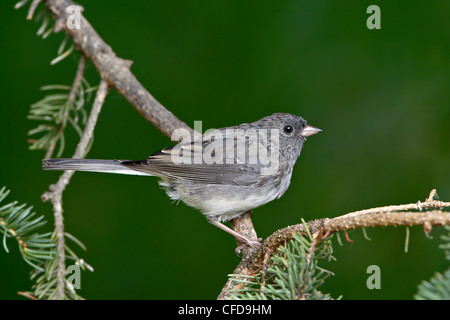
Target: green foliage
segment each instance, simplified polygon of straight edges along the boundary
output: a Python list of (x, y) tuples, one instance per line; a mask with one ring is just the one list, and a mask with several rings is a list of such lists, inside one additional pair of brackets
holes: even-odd
[[(19, 205), (17, 201), (15, 201), (0, 207), (0, 233), (3, 239), (2, 243), (6, 252), (9, 252), (7, 240), (13, 238), (17, 241), (20, 252), (25, 262), (32, 266), (31, 279), (34, 280), (33, 291), (24, 294), (39, 299), (50, 299), (54, 298), (56, 293), (57, 271), (57, 265), (56, 238), (54, 233), (40, 234), (36, 231), (46, 223), (43, 216), (36, 217), (36, 213), (32, 212), (32, 207), (26, 207), (26, 204)], [(66, 232), (66, 260), (71, 261), (82, 270), (88, 270), (93, 271), (93, 268), (77, 255), (67, 244), (67, 240), (70, 240), (85, 250), (84, 246), (81, 242), (71, 235)], [(66, 280), (66, 288), (65, 299), (82, 299), (76, 292), (73, 286)], [(3, 187), (0, 191), (0, 202), (5, 199), (9, 192)]]
[[(65, 277), (65, 271), (58, 264), (60, 260), (66, 264), (71, 261), (82, 270), (88, 270), (93, 271), (92, 267), (79, 257), (67, 244), (67, 240), (71, 240), (85, 250), (84, 244), (68, 233), (60, 236), (65, 238), (65, 258), (59, 259), (56, 245), (58, 238), (55, 232), (43, 235), (31, 234), (27, 238), (18, 233), (24, 229), (31, 233), (41, 226), (42, 217), (33, 221), (33, 228), (19, 225), (27, 221), (21, 217), (27, 215), (31, 209), (27, 212), (21, 213), (24, 206), (15, 208), (15, 203), (5, 206), (6, 209), (18, 209), (19, 213), (5, 212), (5, 218), (0, 221), (0, 225), (5, 229), (4, 240), (4, 246), (7, 251), (6, 238), (13, 235), (19, 243), (23, 257), (34, 268), (31, 273), (31, 279), (34, 280), (33, 291), (21, 293), (29, 297), (39, 299), (52, 299), (56, 298), (75, 299), (82, 299), (76, 292), (74, 287)], [(73, 86), (59, 85), (50, 85), (42, 87), (41, 90), (48, 92), (41, 100), (32, 105), (27, 119), (41, 122), (38, 126), (27, 133), (31, 135), (39, 135), (38, 139), (30, 139), (30, 150), (46, 150), (46, 157), (52, 157), (56, 147), (59, 143), (57, 157), (61, 156), (64, 150), (65, 142), (65, 131), (69, 124), (82, 137), (82, 126), (86, 124), (87, 118), (87, 113), (84, 107), (91, 97), (94, 90), (83, 77), (84, 67), (84, 57), (77, 72)], [(40, 24), (36, 34), (44, 40), (55, 31), (55, 21), (47, 8), (43, 5), (41, 9), (35, 16), (35, 21)], [(54, 65), (73, 53), (75, 46), (66, 34), (57, 51), (57, 56), (49, 64)], [(38, 3), (27, 0), (22, 0), (15, 4), (16, 10), (30, 3), (30, 10), (28, 14), (28, 20), (32, 17)], [(58, 297), (57, 281), (62, 279), (66, 282), (64, 297)], [(88, 150), (92, 144), (92, 138)], [(30, 239), (36, 241), (31, 243)], [(35, 245), (37, 249), (31, 246)], [(16, 216), (20, 217), (15, 220)]]
[(443, 243), (439, 245), (439, 248), (443, 249), (447, 260), (450, 261), (450, 226), (447, 225), (443, 227), (447, 232), (447, 234), (446, 235), (442, 235), (441, 238), (443, 242)]
[(87, 120), (87, 114), (84, 108), (86, 102), (90, 100), (92, 91), (94, 90), (84, 78), (73, 101), (70, 95), (72, 89), (70, 86), (58, 85), (50, 85), (42, 87), (41, 90), (46, 91), (53, 91), (53, 93), (47, 95), (41, 100), (32, 105), (28, 117), (28, 119), (44, 122), (34, 129), (29, 131), (29, 135), (44, 133), (39, 139), (33, 140), (30, 149), (35, 150), (48, 150), (52, 148), (59, 142), (59, 150), (56, 157), (61, 157), (65, 144), (64, 133), (68, 122), (77, 132), (81, 137), (82, 131), (80, 124), (84, 125)]
[(418, 285), (418, 293), (413, 297), (417, 300), (450, 300), (450, 268), (442, 274), (436, 272), (435, 276), (428, 281), (424, 281)]
[(41, 24), (37, 32), (36, 31), (36, 35), (42, 37), (42, 39), (47, 39), (50, 34), (54, 33), (54, 23), (52, 17), (50, 13), (46, 8), (42, 8), (40, 12), (36, 15), (35, 21)]
[[(86, 119), (85, 102), (90, 100), (93, 89), (83, 77), (80, 85), (75, 88), (63, 85), (50, 85), (42, 87), (41, 90), (46, 91), (55, 91), (52, 93), (44, 96), (44, 98), (32, 105), (27, 119), (35, 120), (43, 122), (28, 132), (29, 135), (42, 134), (39, 139), (30, 139), (30, 150), (47, 150), (46, 157), (51, 157), (56, 146), (59, 142), (58, 158), (62, 155), (64, 149), (65, 143), (64, 133), (68, 122), (81, 135), (82, 131), (80, 125), (85, 124)], [(35, 16), (35, 21), (40, 24), (36, 34), (44, 39), (55, 31), (55, 23), (49, 10), (43, 5), (41, 9)], [(66, 34), (57, 51), (57, 56), (49, 63), (52, 65), (56, 64), (71, 55), (76, 47)], [(22, 0), (15, 4), (16, 9), (23, 7), (29, 3), (29, 0)]]
[[(55, 24), (51, 14), (49, 10), (44, 6), (43, 6), (39, 12), (35, 17), (35, 22), (40, 24), (40, 26), (35, 34), (43, 39), (47, 39), (49, 35), (55, 33)], [(73, 51), (76, 46), (72, 43), (67, 50), (66, 47), (69, 37), (66, 34), (66, 36), (59, 47), (57, 52), (58, 56), (51, 61), (50, 64), (53, 65), (61, 61), (70, 55)], [(15, 4), (15, 10), (25, 6), (30, 0), (21, 0)]]
[[(413, 297), (417, 300), (450, 300), (450, 266), (443, 274), (436, 272), (434, 276), (428, 281), (422, 281), (418, 286), (418, 293)], [(447, 230), (448, 234), (440, 237), (445, 242), (438, 247), (443, 249), (445, 253), (446, 259), (450, 261), (450, 226), (447, 225), (443, 227)]]
[[(8, 253), (7, 239), (12, 238), (16, 239), (21, 254), (24, 260), (35, 269), (41, 271), (45, 271), (42, 267), (47, 261), (53, 259), (55, 255), (54, 249), (55, 245), (50, 233), (39, 234), (35, 231), (45, 224), (44, 216), (36, 217), (36, 213), (32, 212), (32, 207), (26, 208), (26, 204), (18, 205), (18, 201), (15, 201), (0, 207), (0, 230), (3, 234), (3, 247)], [(0, 191), (0, 203), (9, 194), (9, 190), (7, 191), (4, 186)]]
[[(31, 279), (35, 281), (32, 287), (33, 291), (31, 292), (26, 292), (27, 295), (30, 295), (40, 300), (50, 300), (55, 298), (57, 291), (58, 268), (57, 267), (58, 260), (57, 258), (44, 262), (43, 269), (45, 270), (36, 269), (31, 272)], [(69, 234), (65, 233), (66, 243), (66, 262), (71, 261), (83, 271), (88, 270), (92, 272), (93, 268), (87, 263), (76, 255), (74, 251), (67, 246), (67, 239), (70, 239), (80, 246), (84, 250), (87, 248), (76, 238)], [(65, 278), (66, 283), (64, 300), (79, 300), (83, 299), (76, 291), (73, 285)], [(53, 236), (54, 241), (57, 238)]]
[(328, 238), (316, 244), (311, 237), (304, 237), (300, 235), (295, 235), (293, 239), (284, 246), (280, 247), (277, 251), (271, 258), (266, 273), (260, 272), (253, 276), (230, 275), (234, 281), (244, 284), (243, 288), (232, 294), (231, 299), (264, 300), (327, 300), (331, 299), (330, 295), (324, 294), (318, 290), (325, 280), (325, 279), (333, 273), (317, 266), (320, 260), (333, 260), (331, 240)]

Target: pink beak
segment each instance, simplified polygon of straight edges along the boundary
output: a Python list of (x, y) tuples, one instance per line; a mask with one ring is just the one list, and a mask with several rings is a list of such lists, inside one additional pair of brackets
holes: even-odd
[(300, 135), (306, 137), (316, 134), (322, 131), (321, 129), (308, 125), (301, 131)]

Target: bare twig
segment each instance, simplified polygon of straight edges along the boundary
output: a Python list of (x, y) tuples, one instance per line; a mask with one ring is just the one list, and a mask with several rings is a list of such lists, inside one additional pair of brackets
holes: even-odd
[[(51, 200), (53, 206), (55, 221), (55, 225), (56, 245), (58, 254), (57, 273), (57, 294), (55, 295), (55, 299), (63, 299), (65, 291), (65, 276), (66, 272), (65, 261), (65, 249), (64, 226), (63, 219), (62, 194), (74, 173), (74, 170), (66, 170), (60, 177), (57, 183), (50, 186), (50, 190), (44, 193), (42, 196), (43, 201)], [(80, 158), (84, 157), (90, 141), (92, 138), (94, 129), (108, 90), (108, 85), (106, 81), (102, 80), (100, 83), (92, 109), (82, 136), (74, 154), (72, 158)]]
[(321, 231), (322, 230), (318, 230), (310, 236), (312, 236), (312, 238), (310, 244), (309, 250), (306, 258), (309, 263), (316, 249), (317, 245), (320, 241), (321, 240), (323, 235)]
[(421, 210), (433, 208), (441, 208), (450, 206), (450, 202), (443, 202), (435, 199), (436, 193), (436, 189), (433, 189), (430, 194), (424, 202), (419, 201), (416, 203), (407, 204), (399, 205), (394, 205), (374, 208), (353, 212), (341, 217), (342, 218), (349, 218), (364, 215), (376, 213), (382, 213), (398, 211), (415, 210)]
[(77, 96), (83, 77), (86, 63), (86, 59), (84, 55), (81, 55), (77, 69), (76, 76), (75, 76), (71, 91), (70, 90), (69, 99), (70, 103), (73, 105)]
[[(245, 212), (242, 216), (232, 219), (230, 222), (232, 229), (242, 235), (249, 239), (257, 239), (257, 235), (252, 223), (251, 219), (253, 214), (252, 210)], [(251, 255), (256, 249), (248, 246), (244, 246), (240, 251), (242, 258), (244, 259)], [(240, 247), (240, 242), (237, 240), (238, 248)]]
[(103, 79), (100, 83), (93, 105), (92, 109), (82, 136), (74, 154), (73, 158), (83, 158), (88, 147), (89, 143), (93, 136), (94, 129), (97, 122), (98, 116), (100, 112), (106, 96), (108, 89), (108, 83)]

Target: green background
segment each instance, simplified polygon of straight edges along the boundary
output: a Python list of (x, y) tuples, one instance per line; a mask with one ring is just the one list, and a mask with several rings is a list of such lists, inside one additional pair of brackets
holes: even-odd
[[(299, 115), (325, 131), (308, 139), (294, 171), (290, 188), (282, 198), (255, 210), (254, 225), (260, 237), (266, 237), (277, 229), (306, 220), (335, 216), (366, 208), (423, 201), (432, 188), (436, 188), (442, 200), (450, 201), (450, 40), (450, 2), (446, 1), (209, 1), (81, 1), (88, 20), (119, 57), (133, 60), (132, 72), (162, 104), (192, 127), (195, 120), (202, 120), (204, 130), (250, 122), (276, 112), (287, 112)], [(79, 254), (96, 269), (93, 273), (83, 273), (80, 294), (88, 299), (215, 299), (239, 260), (234, 254), (235, 242), (231, 236), (210, 225), (199, 212), (182, 204), (172, 204), (153, 178), (89, 173), (76, 173), (64, 194), (65, 229), (83, 241), (88, 250)], [(49, 66), (64, 35), (56, 33), (44, 41), (35, 35), (39, 25), (25, 19), (27, 9), (13, 10), (14, 1), (0, 1), (1, 48), (0, 53), (0, 184), (12, 190), (6, 201), (16, 200), (33, 205), (38, 213), (47, 216), (49, 223), (42, 231), (50, 230), (53, 222), (51, 205), (40, 201), (40, 196), (58, 177), (58, 173), (41, 171), (42, 151), (28, 151), (27, 132), (39, 124), (26, 118), (30, 105), (43, 97), (40, 86), (51, 84), (72, 84), (77, 62), (77, 53), (55, 66)], [(428, 240), (420, 227), (411, 228), (409, 252), (404, 253), (405, 227), (367, 229), (372, 241), (364, 240), (361, 230), (348, 232), (354, 242), (334, 246), (336, 261), (323, 266), (335, 273), (321, 289), (335, 297), (342, 294), (344, 299), (412, 299), (418, 283), (447, 268), (443, 253), (437, 246), (442, 229), (434, 228)], [(118, 93), (112, 90), (108, 96), (96, 128), (94, 144), (88, 157), (111, 159), (143, 159), (153, 152), (169, 145), (170, 141), (141, 117)], [(9, 240), (9, 254), (0, 249), (0, 299), (16, 299), (16, 292), (29, 290), (31, 283), (27, 276), (31, 268), (20, 259), (15, 241)], [(381, 7), (381, 30), (368, 30), (366, 7), (375, 3)], [(370, 290), (366, 288), (367, 267), (376, 264), (381, 268), (381, 290)], [(71, 157), (76, 141), (76, 133), (68, 131), (68, 143), (63, 156)], [(87, 77), (93, 86), (99, 81), (94, 67), (88, 62)]]

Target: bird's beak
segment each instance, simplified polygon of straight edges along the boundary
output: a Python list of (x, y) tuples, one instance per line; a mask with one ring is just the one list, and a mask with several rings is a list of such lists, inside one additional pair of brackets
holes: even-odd
[(308, 125), (301, 131), (300, 135), (304, 137), (307, 137), (318, 133), (322, 131), (321, 129)]

